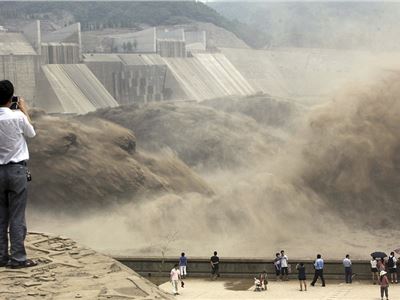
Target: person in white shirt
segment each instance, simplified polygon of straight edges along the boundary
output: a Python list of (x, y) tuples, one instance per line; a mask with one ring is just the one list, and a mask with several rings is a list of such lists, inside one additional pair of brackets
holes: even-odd
[(311, 286), (315, 286), (315, 284), (319, 277), (320, 278), (321, 278), (322, 283), (322, 287), (325, 287), (325, 281), (323, 273), (324, 265), (324, 261), (322, 258), (321, 254), (317, 254), (317, 258), (314, 263), (315, 274), (314, 275), (313, 281), (311, 282)]
[(173, 289), (173, 294), (175, 295), (179, 295), (178, 290), (178, 283), (180, 279), (181, 281), (181, 276), (178, 264), (175, 264), (174, 268), (171, 270), (170, 275), (170, 281), (172, 285)]
[[(22, 98), (14, 97), (14, 88), (11, 82), (3, 79), (0, 83), (0, 267), (21, 268), (34, 266), (36, 263), (27, 258), (24, 243), (27, 230), (26, 226), (25, 213), (27, 201), (27, 173), (26, 162), (29, 158), (29, 153), (25, 137), (34, 137), (36, 133), (30, 122), (30, 120), (25, 102)], [(9, 241), (7, 233), (9, 230)]]
[(351, 262), (349, 254), (347, 254), (343, 260), (343, 265), (345, 269), (345, 282), (349, 284), (353, 283), (352, 282), (352, 262)]
[(395, 256), (394, 252), (391, 252), (389, 256), (387, 264), (389, 272), (389, 277), (391, 281), (391, 283), (397, 283), (397, 259)]
[(288, 258), (285, 254), (284, 250), (281, 250), (280, 261), (281, 272), (281, 276), (282, 280), (287, 281), (288, 279)]
[(377, 259), (374, 257), (373, 256), (370, 262), (371, 266), (372, 280), (372, 281), (374, 285), (378, 282), (379, 282), (379, 276), (378, 274)]

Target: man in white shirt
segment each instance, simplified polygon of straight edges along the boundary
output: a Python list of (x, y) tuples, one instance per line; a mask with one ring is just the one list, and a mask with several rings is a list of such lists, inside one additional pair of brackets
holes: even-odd
[(280, 260), (281, 274), (282, 280), (286, 281), (287, 279), (288, 281), (288, 258), (285, 254), (284, 250), (281, 250)]
[(345, 282), (349, 284), (353, 283), (352, 282), (352, 262), (351, 262), (349, 254), (347, 254), (343, 260), (343, 265), (345, 269)]
[[(25, 136), (31, 138), (35, 136), (35, 131), (30, 121), (25, 102), (23, 99), (13, 97), (14, 93), (14, 88), (11, 82), (3, 79), (0, 83), (0, 267), (22, 268), (37, 265), (31, 260), (27, 259), (24, 243), (27, 231), (25, 217), (25, 211), (27, 200), (27, 173), (26, 162), (29, 158), (29, 154)], [(14, 108), (10, 110), (10, 107), (17, 105), (18, 109)], [(10, 254), (7, 248), (10, 242)], [(10, 240), (8, 238), (8, 230)]]
[(173, 287), (173, 294), (175, 295), (179, 295), (178, 290), (178, 281), (181, 280), (181, 276), (178, 264), (175, 264), (174, 268), (171, 270), (170, 275), (170, 281)]
[(392, 284), (393, 283), (397, 283), (397, 260), (395, 256), (394, 252), (391, 252), (387, 263), (389, 271), (389, 276)]
[(314, 275), (313, 281), (311, 282), (311, 286), (315, 286), (315, 284), (319, 277), (321, 278), (322, 283), (322, 287), (325, 287), (325, 280), (323, 274), (324, 265), (324, 261), (322, 258), (321, 254), (319, 254), (318, 253), (317, 258), (314, 263), (315, 274)]

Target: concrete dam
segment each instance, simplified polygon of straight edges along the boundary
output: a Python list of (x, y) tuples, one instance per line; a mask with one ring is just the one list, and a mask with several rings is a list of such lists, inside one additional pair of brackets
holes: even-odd
[(2, 32), (0, 47), (0, 79), (11, 79), (17, 87), (17, 94), (25, 97), (31, 106), (43, 109), (49, 113), (66, 113), (83, 114), (101, 108), (127, 104), (169, 100), (191, 100), (200, 101), (206, 99), (236, 95), (241, 96), (251, 95), (260, 90), (249, 82), (240, 70), (218, 49), (209, 52), (206, 47), (206, 35), (204, 31), (186, 33), (183, 29), (170, 31), (154, 28), (122, 35), (110, 36), (114, 43), (118, 42), (119, 48), (134, 44), (136, 53), (129, 53), (132, 49), (123, 51), (115, 46), (110, 49), (111, 53), (83, 53), (80, 24), (76, 23), (52, 32), (42, 32), (40, 20), (27, 25), (18, 32)]
[(178, 100), (193, 100), (200, 101), (205, 99), (235, 95), (253, 95), (256, 91), (226, 57), (223, 53), (197, 53), (190, 57), (162, 57), (156, 54), (89, 54), (84, 56), (84, 61), (106, 88), (121, 103), (156, 101), (169, 99)]
[(399, 61), (398, 54), (376, 53), (365, 51), (350, 51), (330, 49), (286, 48), (277, 48), (258, 50), (246, 48), (207, 48), (207, 35), (205, 31), (186, 32), (182, 29), (158, 29), (154, 27), (137, 32), (105, 36), (99, 47), (91, 46), (91, 53), (83, 53), (83, 43), (91, 43), (82, 40), (79, 22), (55, 31), (42, 33), (40, 21), (36, 21), (17, 32), (0, 32), (0, 79), (7, 78), (15, 83), (18, 95), (23, 95), (33, 107), (38, 107), (50, 113), (66, 113), (83, 114), (101, 108), (135, 103), (140, 104), (156, 101), (175, 100), (189, 100), (198, 101), (229, 96), (246, 96), (258, 93), (265, 93), (275, 97), (289, 98), (307, 105), (317, 103), (331, 95), (357, 74), (359, 78), (367, 76), (366, 66), (378, 65), (382, 66), (383, 62)]

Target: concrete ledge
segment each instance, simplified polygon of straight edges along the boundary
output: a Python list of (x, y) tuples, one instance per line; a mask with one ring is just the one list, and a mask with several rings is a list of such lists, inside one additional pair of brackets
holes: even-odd
[[(256, 274), (266, 270), (270, 279), (276, 278), (272, 260), (264, 259), (228, 258), (221, 258), (220, 263), (220, 270), (221, 276), (228, 277), (241, 277), (243, 278), (252, 277)], [(159, 257), (120, 257), (116, 256), (115, 259), (144, 276), (168, 276), (171, 269), (178, 260), (177, 256), (173, 258), (169, 257), (165, 258)], [(191, 277), (201, 277), (210, 276), (210, 265), (209, 258), (188, 258), (188, 271)], [(325, 263), (324, 275), (328, 278), (337, 279), (342, 279), (344, 276), (344, 268), (341, 260), (326, 260)], [(357, 279), (371, 279), (370, 265), (369, 261), (363, 260), (353, 260), (353, 272)], [(313, 261), (309, 260), (302, 260), (306, 267), (308, 278), (310, 278), (314, 275)], [(297, 272), (294, 267), (301, 260), (289, 260), (292, 271), (289, 275), (289, 278), (297, 278)]]

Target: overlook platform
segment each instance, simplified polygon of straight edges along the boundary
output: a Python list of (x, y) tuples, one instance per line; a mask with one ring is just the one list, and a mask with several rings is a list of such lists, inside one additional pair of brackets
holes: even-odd
[[(226, 299), (233, 300), (238, 299), (244, 299), (248, 300), (253, 299), (294, 300), (376, 300), (380, 299), (380, 289), (378, 285), (373, 285), (365, 281), (356, 281), (350, 284), (328, 281), (325, 288), (319, 282), (313, 287), (309, 286), (309, 280), (307, 280), (308, 290), (300, 292), (299, 287), (298, 280), (292, 280), (288, 282), (269, 282), (268, 291), (254, 292), (253, 281), (251, 280), (226, 279), (222, 278), (215, 281), (200, 279), (190, 279), (185, 280), (185, 287), (178, 290), (180, 294), (177, 299), (221, 300)], [(389, 288), (389, 299), (400, 299), (400, 284), (392, 284)], [(171, 293), (173, 288), (170, 283), (166, 282), (159, 287), (166, 292)]]

